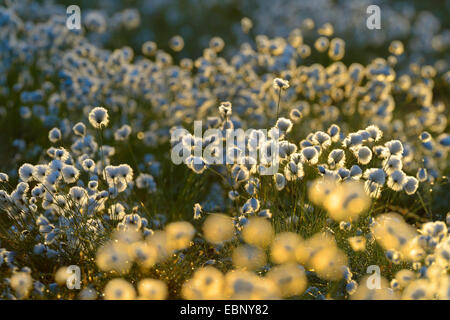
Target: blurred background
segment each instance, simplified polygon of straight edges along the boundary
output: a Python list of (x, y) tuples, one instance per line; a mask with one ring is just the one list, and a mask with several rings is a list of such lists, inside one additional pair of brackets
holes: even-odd
[[(352, 60), (352, 54), (357, 55), (361, 63), (365, 62), (376, 56), (379, 50), (385, 50), (391, 40), (403, 40), (408, 46), (423, 47), (425, 51), (412, 58), (417, 59), (427, 59), (426, 50), (434, 39), (434, 46), (449, 42), (450, 0), (401, 0), (395, 1), (361, 0), (196, 0), (57, 0), (53, 1), (29, 1), (28, 12), (22, 13), (29, 19), (46, 19), (45, 15), (64, 14), (67, 6), (75, 4), (81, 7), (82, 25), (87, 15), (94, 13), (105, 25), (107, 32), (94, 32), (89, 35), (90, 40), (108, 48), (116, 48), (127, 45), (139, 52), (143, 42), (150, 40), (157, 42), (162, 50), (168, 49), (168, 40), (175, 35), (183, 36), (186, 45), (178, 57), (196, 57), (200, 55), (212, 36), (220, 36), (226, 43), (226, 53), (230, 54), (244, 41), (251, 41), (251, 37), (258, 34), (264, 34), (270, 37), (287, 36), (292, 29), (301, 27), (306, 18), (310, 18), (315, 22), (315, 29), (328, 22), (332, 24), (335, 30), (335, 35), (344, 39), (352, 50), (350, 55), (345, 54), (348, 60)], [(373, 3), (381, 8), (381, 30), (370, 30), (366, 28), (367, 7)], [(241, 30), (240, 20), (245, 17), (249, 17), (254, 25), (247, 35)], [(47, 7), (48, 10), (39, 10), (35, 7)], [(130, 23), (123, 25), (124, 16)], [(312, 32), (311, 37), (317, 34)]]

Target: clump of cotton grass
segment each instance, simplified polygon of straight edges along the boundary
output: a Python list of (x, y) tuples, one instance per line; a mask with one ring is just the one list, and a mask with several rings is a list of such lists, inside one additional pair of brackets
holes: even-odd
[(388, 148), (383, 146), (377, 145), (378, 146), (374, 146), (372, 149), (374, 153), (378, 158), (383, 159), (389, 158), (390, 154), (389, 155), (389, 150)]
[(289, 114), (290, 119), (295, 122), (299, 122), (302, 119), (303, 115), (298, 109), (292, 109)]
[(6, 173), (0, 172), (0, 182), (7, 182), (9, 181), (9, 177)]
[(208, 166), (205, 159), (201, 157), (193, 156), (188, 156), (190, 157), (186, 158), (185, 163), (191, 170), (197, 174), (202, 174), (208, 167)]
[(344, 57), (345, 53), (345, 41), (339, 38), (333, 38), (330, 42), (328, 54), (331, 59), (335, 61), (340, 60)]
[(352, 227), (351, 223), (346, 221), (341, 221), (339, 224), (339, 228), (344, 231), (350, 231)]
[(389, 287), (389, 283), (387, 279), (382, 276), (379, 280), (379, 286), (373, 286), (371, 280), (370, 276), (367, 275), (361, 278), (357, 287), (351, 294), (350, 299), (355, 300), (398, 300), (399, 296)]
[[(287, 142), (288, 141), (281, 141), (279, 144), (279, 154), (280, 158), (285, 159), (289, 158), (287, 157), (292, 157), (292, 155), (296, 154), (297, 148), (297, 147), (295, 144)], [(298, 163), (298, 162), (294, 161), (297, 159), (292, 159), (293, 162)]]
[(93, 128), (100, 129), (107, 127), (109, 122), (109, 119), (108, 112), (105, 108), (101, 107), (94, 107), (90, 112), (88, 117), (89, 121)]
[(77, 135), (83, 137), (86, 135), (86, 125), (84, 123), (80, 122), (78, 122), (72, 127), (73, 133)]
[(248, 244), (264, 248), (270, 245), (273, 239), (274, 235), (273, 228), (271, 224), (267, 219), (259, 217), (252, 217), (244, 227), (242, 231), (242, 236), (244, 241)]
[(404, 191), (409, 195), (410, 195), (414, 194), (417, 190), (419, 185), (419, 181), (414, 177), (410, 176), (407, 176), (405, 180), (407, 180), (406, 181), (403, 186)]
[(400, 156), (392, 155), (390, 156), (382, 162), (382, 165), (388, 175), (393, 173), (394, 171), (398, 170), (402, 170), (403, 166), (402, 159)]
[(125, 280), (121, 278), (117, 278), (109, 281), (106, 285), (104, 289), (104, 296), (105, 300), (134, 300), (136, 297), (136, 292), (132, 284)]
[(356, 236), (348, 238), (348, 241), (354, 251), (365, 251), (366, 247), (366, 243), (367, 241), (365, 237), (361, 236)]
[(327, 132), (331, 138), (332, 140), (332, 142), (338, 142), (340, 139), (340, 134), (341, 130), (339, 126), (335, 124), (333, 124), (328, 128)]
[(292, 121), (289, 119), (282, 117), (280, 118), (278, 118), (276, 123), (275, 126), (280, 132), (281, 133), (281, 137), (285, 135), (291, 131), (293, 127)]
[(319, 157), (319, 153), (315, 147), (311, 146), (309, 147), (303, 148), (301, 151), (301, 160), (304, 164), (305, 163), (312, 165), (317, 164)]
[(215, 268), (210, 266), (205, 266), (207, 267), (202, 267), (196, 270), (192, 278), (187, 281), (183, 284), (182, 291), (182, 295), (184, 299), (191, 300), (200, 300), (221, 299), (225, 298), (224, 292), (225, 286), (225, 278), (221, 271)]
[(70, 282), (70, 276), (72, 273), (69, 268), (64, 266), (64, 267), (59, 268), (56, 272), (54, 277), (55, 277), (56, 284), (57, 283), (61, 286), (65, 285), (68, 283), (68, 279)]
[(351, 133), (344, 139), (343, 144), (346, 148), (353, 148), (361, 146), (363, 142), (364, 138), (362, 134), (360, 133)]
[(225, 43), (223, 39), (219, 37), (212, 37), (209, 43), (210, 48), (211, 48), (217, 53), (222, 51), (225, 45)]
[(285, 188), (286, 184), (286, 178), (283, 174), (279, 173), (276, 173), (273, 177), (276, 189), (279, 191), (283, 190)]
[(314, 144), (316, 144), (320, 145), (321, 149), (326, 149), (330, 146), (332, 141), (330, 136), (326, 133), (321, 131), (317, 131), (312, 137), (312, 139), (311, 139)]
[(426, 143), (431, 141), (432, 137), (430, 133), (426, 131), (422, 132), (419, 136), (419, 140), (420, 139), (422, 143)]
[(169, 250), (173, 251), (180, 250), (184, 249), (190, 246), (191, 241), (194, 235), (195, 231), (194, 227), (188, 222), (182, 221), (174, 222), (167, 225), (165, 229), (167, 237), (168, 245)]
[(54, 128), (49, 131), (48, 139), (49, 137), (50, 142), (55, 143), (56, 143), (62, 139), (62, 134), (59, 128)]
[(222, 118), (226, 119), (230, 117), (232, 113), (232, 105), (230, 102), (226, 101), (224, 102), (222, 102), (219, 106), (219, 112)]
[(343, 271), (347, 264), (348, 259), (343, 250), (337, 247), (334, 237), (327, 233), (317, 233), (305, 241), (300, 243), (296, 250), (296, 255), (297, 261), (308, 268), (313, 269), (319, 278), (326, 280), (337, 280), (342, 279), (344, 275)]
[(401, 259), (408, 259), (410, 256), (410, 250), (417, 232), (413, 227), (406, 223), (402, 217), (395, 213), (389, 213), (378, 216), (375, 220), (374, 224), (371, 226), (371, 230), (378, 243), (386, 250), (390, 250), (401, 254)]
[(370, 125), (364, 130), (368, 132), (370, 136), (369, 141), (373, 141), (377, 142), (378, 141), (382, 138), (383, 134), (383, 133), (378, 127), (374, 125)]
[(386, 141), (385, 145), (389, 150), (390, 155), (393, 156), (402, 156), (403, 150), (404, 152), (403, 144), (398, 140), (392, 140), (387, 142)]
[(275, 78), (273, 81), (273, 85), (274, 89), (278, 91), (283, 90), (285, 90), (289, 88), (289, 81), (279, 78)]
[(158, 47), (156, 43), (152, 41), (147, 41), (142, 44), (141, 49), (142, 53), (146, 56), (153, 56), (156, 54)]
[(426, 169), (427, 168), (419, 168), (417, 171), (417, 172), (416, 176), (419, 181), (419, 182), (423, 182), (427, 181), (428, 177), (428, 173)]
[(338, 183), (330, 179), (320, 178), (311, 185), (309, 193), (310, 197), (315, 203), (324, 207), (328, 212), (331, 218), (337, 221), (342, 221), (355, 220), (364, 212), (369, 209), (370, 203), (370, 199), (365, 192), (363, 183), (358, 181), (350, 181), (342, 183)]
[(283, 232), (276, 235), (272, 244), (271, 245), (271, 254), (270, 256), (272, 261), (276, 264), (282, 264), (287, 263), (296, 262), (296, 258), (295, 253), (296, 249), (303, 240), (298, 234), (291, 232)]
[(401, 191), (406, 181), (406, 175), (403, 171), (399, 170), (394, 170), (388, 177), (387, 186), (394, 191)]
[(411, 270), (405, 269), (401, 269), (403, 270), (398, 271), (395, 276), (395, 280), (397, 281), (399, 289), (400, 288), (405, 288), (412, 282), (416, 279), (416, 274)]
[(92, 172), (96, 169), (95, 168), (96, 165), (94, 160), (87, 158), (88, 159), (84, 159), (81, 164), (83, 170), (87, 171), (88, 172)]
[(18, 170), (20, 179), (25, 182), (29, 181), (32, 179), (33, 179), (34, 166), (28, 163), (24, 163)]
[(369, 164), (372, 158), (372, 151), (367, 146), (363, 146), (359, 148), (357, 148), (354, 152), (354, 153), (359, 163), (364, 165)]
[(98, 251), (96, 261), (99, 268), (104, 271), (114, 271), (120, 273), (127, 273), (131, 266), (130, 258), (127, 245), (121, 242), (111, 243), (104, 246)]
[(304, 268), (294, 263), (289, 264), (285, 264), (279, 265), (273, 268), (268, 272), (266, 277), (274, 282), (280, 290), (281, 296), (285, 298), (295, 296), (302, 294), (305, 290), (307, 286), (307, 281), (306, 274)]
[(263, 249), (256, 246), (248, 245), (241, 245), (236, 247), (233, 251), (232, 255), (232, 259), (234, 267), (238, 269), (253, 270), (259, 269), (265, 265), (267, 261), (267, 257)]
[(382, 169), (378, 168), (370, 168), (372, 169), (367, 169), (364, 173), (364, 178), (371, 182), (375, 183), (380, 186), (383, 186), (385, 183), (386, 179), (386, 175), (384, 171)]
[(339, 168), (344, 166), (345, 165), (346, 157), (344, 150), (340, 149), (333, 149), (328, 155), (327, 163), (332, 167), (330, 168)]
[(315, 49), (319, 52), (324, 52), (328, 49), (329, 45), (329, 41), (328, 38), (324, 37), (320, 37), (315, 41), (314, 45)]
[(241, 19), (241, 27), (244, 33), (248, 33), (252, 28), (253, 27), (253, 23), (251, 19), (247, 17), (245, 17)]
[(71, 184), (71, 183), (75, 183), (78, 179), (79, 175), (79, 170), (73, 166), (69, 165), (64, 165), (61, 172), (62, 174), (62, 176), (65, 182)]
[(403, 292), (402, 297), (402, 299), (409, 300), (427, 300), (431, 299), (432, 295), (432, 291), (430, 288), (429, 282), (427, 280), (423, 279), (419, 279), (412, 282), (407, 286)]
[(351, 280), (350, 282), (346, 284), (346, 290), (349, 295), (353, 295), (357, 290), (358, 286), (357, 282), (355, 280)]
[[(225, 292), (230, 299), (280, 299), (280, 291), (275, 282), (266, 277), (259, 277), (247, 271), (237, 271), (233, 272), (228, 272), (225, 279), (226, 283)], [(249, 291), (248, 288), (252, 288)]]
[(372, 198), (378, 199), (381, 195), (381, 189), (384, 185), (386, 180), (386, 175), (383, 169), (377, 168), (370, 168), (372, 169), (368, 169), (364, 172), (363, 176), (366, 180), (364, 184), (365, 189), (368, 195)]
[(323, 199), (328, 196), (334, 191), (337, 186), (337, 184), (335, 180), (331, 178), (325, 178), (323, 179), (316, 179), (311, 185), (308, 190), (308, 196), (311, 201), (312, 202), (317, 205), (322, 205), (323, 203)]
[(167, 299), (168, 295), (168, 290), (167, 285), (164, 281), (148, 278), (140, 280), (137, 286), (138, 292), (138, 299), (145, 300), (163, 300)]
[(211, 214), (205, 219), (203, 226), (203, 231), (205, 239), (209, 242), (215, 244), (222, 244), (225, 242), (229, 241), (234, 238), (235, 229), (231, 218), (223, 214)]
[(13, 289), (19, 299), (23, 299), (27, 297), (29, 294), (31, 290), (33, 282), (33, 280), (30, 274), (30, 272), (26, 271), (20, 271), (22, 272), (17, 272), (12, 275), (10, 279), (9, 278), (11, 288)]
[(361, 178), (362, 174), (362, 169), (357, 165), (352, 165), (351, 169), (350, 167), (349, 177), (354, 180), (359, 180)]
[(172, 37), (169, 41), (169, 45), (172, 50), (176, 52), (178, 52), (182, 50), (184, 46), (184, 39), (180, 36), (179, 35)]
[(193, 209), (194, 213), (193, 216), (194, 220), (198, 220), (201, 219), (203, 211), (203, 210), (202, 206), (198, 203), (195, 203)]
[(285, 177), (287, 181), (295, 181), (304, 177), (304, 173), (303, 166), (299, 161), (299, 163), (295, 163), (295, 162), (291, 160), (285, 165), (284, 172), (284, 177)]
[(79, 294), (78, 297), (80, 300), (93, 300), (97, 299), (98, 295), (97, 291), (94, 289), (90, 287), (86, 287), (82, 289)]
[(132, 130), (130, 126), (128, 125), (123, 125), (123, 126), (116, 130), (114, 134), (114, 137), (116, 141), (122, 141), (127, 140)]

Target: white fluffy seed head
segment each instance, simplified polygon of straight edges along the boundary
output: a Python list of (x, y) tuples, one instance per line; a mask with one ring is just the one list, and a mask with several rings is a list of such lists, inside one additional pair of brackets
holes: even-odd
[(403, 152), (403, 146), (400, 140), (392, 140), (387, 142), (386, 141), (385, 145), (389, 150), (390, 154), (393, 155), (401, 156)]
[(281, 90), (279, 89), (285, 90), (289, 88), (289, 81), (279, 78), (275, 78), (273, 81), (273, 86), (275, 90)]
[(409, 176), (406, 179), (406, 181), (403, 187), (405, 192), (409, 195), (410, 195), (414, 194), (417, 190), (419, 185), (419, 182), (415, 177)]
[(387, 182), (388, 187), (395, 191), (401, 191), (405, 183), (406, 178), (406, 174), (403, 171), (399, 170), (394, 170), (390, 175), (388, 179), (388, 184)]
[(62, 135), (60, 129), (56, 128), (54, 128), (49, 131), (48, 139), (49, 137), (50, 142), (55, 143), (62, 139)]
[(92, 126), (97, 129), (108, 126), (109, 120), (108, 112), (105, 108), (101, 107), (97, 107), (93, 109), (92, 109), (90, 113), (89, 114), (89, 121)]
[(358, 148), (356, 154), (355, 154), (358, 160), (358, 162), (364, 165), (369, 163), (371, 161), (372, 157), (372, 151), (366, 146), (365, 146)]
[(32, 179), (33, 178), (34, 166), (28, 163), (24, 163), (19, 169), (19, 176), (22, 181), (26, 182)]
[(123, 125), (123, 126), (116, 130), (114, 134), (114, 137), (116, 141), (122, 141), (127, 140), (132, 130), (130, 126), (128, 125)]

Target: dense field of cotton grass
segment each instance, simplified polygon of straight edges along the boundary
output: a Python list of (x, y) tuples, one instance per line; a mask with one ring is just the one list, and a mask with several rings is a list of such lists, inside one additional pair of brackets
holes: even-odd
[[(191, 1), (192, 12), (186, 12), (180, 0), (126, 7), (115, 0), (108, 2), (115, 15), (100, 7), (82, 9), (82, 30), (72, 31), (66, 27), (66, 6), (25, 1), (6, 1), (0, 8), (0, 283), (1, 299), (450, 299), (450, 256), (449, 105), (449, 30), (438, 11), (446, 11), (444, 4), (429, 11), (410, 1), (397, 6), (381, 5), (382, 30), (368, 30), (366, 24), (368, 2), (360, 1), (333, 2), (311, 1), (209, 2)], [(199, 12), (199, 6), (212, 13), (224, 8), (223, 35), (207, 34), (209, 28), (203, 28), (200, 42), (182, 18)], [(272, 163), (253, 158), (252, 153), (277, 144), (277, 172), (262, 174)], [(161, 10), (181, 27), (165, 37), (166, 27), (150, 28), (148, 17), (156, 17)], [(218, 151), (228, 133), (240, 129), (248, 132), (245, 139), (222, 154)], [(207, 149), (220, 158), (232, 154), (233, 163), (215, 163), (203, 154)], [(173, 162), (174, 150), (190, 151), (178, 165)], [(195, 121), (201, 121), (202, 136), (195, 135)], [(222, 135), (207, 134), (209, 128)], [(310, 12), (307, 18), (295, 12)]]

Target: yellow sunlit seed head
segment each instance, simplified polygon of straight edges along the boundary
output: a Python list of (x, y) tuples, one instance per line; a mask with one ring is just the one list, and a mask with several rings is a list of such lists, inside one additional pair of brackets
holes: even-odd
[(345, 182), (338, 185), (333, 192), (326, 197), (324, 201), (324, 206), (332, 218), (337, 221), (356, 219), (357, 217), (368, 209), (370, 205), (370, 199), (364, 189), (364, 184), (359, 181), (352, 181), (350, 182)]
[(132, 284), (125, 280), (120, 278), (115, 279), (111, 280), (106, 284), (104, 291), (104, 296), (105, 300), (134, 300), (136, 297), (136, 292)]
[(334, 246), (330, 247), (326, 247), (317, 252), (311, 259), (310, 264), (320, 278), (327, 280), (340, 280), (343, 276), (343, 269), (347, 264), (347, 257), (344, 252), (340, 249)]
[(396, 293), (389, 288), (389, 282), (383, 277), (378, 277), (374, 274), (375, 275), (367, 275), (361, 278), (357, 290), (349, 297), (353, 300), (389, 300), (398, 299)]
[(302, 240), (298, 234), (291, 232), (284, 232), (276, 235), (273, 242), (271, 246), (271, 259), (274, 263), (279, 264), (287, 263), (296, 261), (296, 250), (300, 244)]
[(160, 280), (147, 278), (140, 281), (137, 286), (139, 295), (139, 299), (144, 300), (163, 300), (167, 298), (168, 294), (168, 290), (167, 286), (165, 282)]
[(264, 218), (252, 217), (244, 227), (242, 233), (243, 238), (246, 243), (264, 248), (268, 246), (272, 242), (274, 235), (274, 231), (270, 222), (270, 221)]
[(348, 238), (348, 240), (351, 246), (354, 251), (364, 251), (366, 248), (366, 238), (362, 236), (356, 236)]
[(371, 230), (375, 238), (382, 247), (386, 250), (394, 250), (400, 252), (404, 258), (411, 258), (411, 245), (414, 238), (417, 234), (417, 231), (410, 225), (404, 221), (403, 217), (396, 213), (391, 212), (386, 214), (380, 215), (375, 219), (375, 223), (371, 226)]
[(306, 288), (307, 284), (307, 280), (304, 269), (300, 266), (293, 263), (279, 265), (273, 268), (267, 273), (266, 277), (270, 279), (276, 283), (280, 290), (283, 297), (297, 296), (303, 293)]
[(203, 233), (206, 240), (211, 243), (216, 244), (220, 244), (233, 238), (235, 229), (231, 217), (227, 216), (223, 214), (210, 214), (206, 219), (203, 225)]
[(188, 222), (182, 221), (174, 222), (167, 225), (165, 229), (167, 236), (167, 241), (168, 245), (171, 250), (181, 250), (189, 247), (191, 241), (195, 233), (194, 227)]
[(190, 300), (207, 299), (224, 299), (224, 276), (221, 271), (211, 266), (207, 266), (196, 270), (192, 278), (185, 283), (182, 288), (182, 296), (186, 299)]
[(255, 246), (247, 245), (242, 245), (237, 247), (233, 250), (232, 257), (233, 264), (236, 268), (240, 268), (249, 270), (253, 270), (261, 267), (265, 265), (267, 261), (266, 253), (260, 248)]

